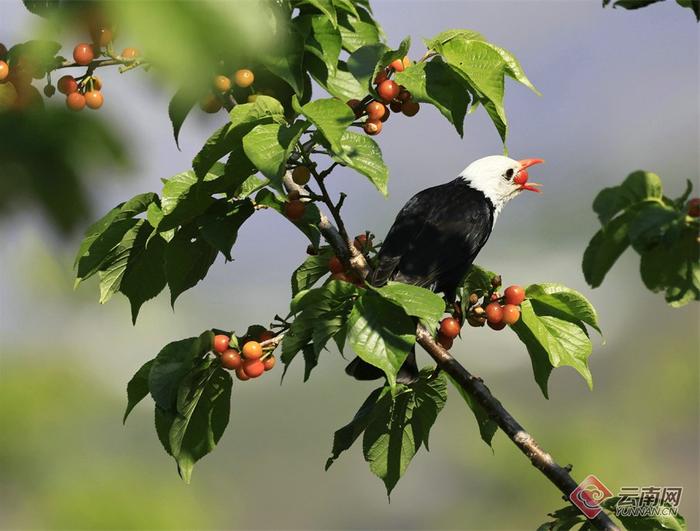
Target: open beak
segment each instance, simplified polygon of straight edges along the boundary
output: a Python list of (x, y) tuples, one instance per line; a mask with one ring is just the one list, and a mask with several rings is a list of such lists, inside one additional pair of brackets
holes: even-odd
[(519, 190), (526, 190), (540, 193), (542, 191), (537, 187), (542, 186), (538, 183), (528, 183), (528, 179), (529, 177), (527, 169), (528, 168), (533, 165), (543, 163), (543, 159), (533, 158), (529, 159), (519, 160), (520, 168), (513, 181), (520, 186)]

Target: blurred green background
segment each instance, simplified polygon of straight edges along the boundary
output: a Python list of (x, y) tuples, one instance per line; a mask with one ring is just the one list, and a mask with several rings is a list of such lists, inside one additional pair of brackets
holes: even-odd
[[(62, 237), (32, 208), (23, 206), (0, 220), (0, 345), (0, 526), (4, 528), (174, 529), (376, 528), (532, 529), (563, 503), (556, 491), (501, 434), (496, 435), (493, 452), (481, 442), (472, 416), (454, 391), (433, 431), (430, 455), (421, 450), (387, 503), (382, 483), (371, 474), (356, 447), (324, 473), (333, 431), (349, 420), (374, 385), (354, 382), (343, 374), (344, 361), (333, 351), (324, 356), (308, 384), (302, 384), (302, 364), (293, 364), (281, 388), (278, 371), (253, 384), (234, 384), (231, 422), (218, 448), (196, 466), (191, 486), (184, 485), (154, 434), (151, 403), (143, 402), (122, 427), (126, 383), (134, 371), (166, 343), (214, 327), (244, 329), (250, 322), (266, 322), (287, 307), (290, 271), (304, 259), (305, 242), (295, 229), (268, 212), (258, 213), (241, 231), (233, 264), (218, 261), (206, 280), (180, 298), (173, 313), (164, 294), (144, 306), (136, 326), (131, 327), (127, 302), (121, 298), (99, 307), (94, 283), (73, 292), (71, 262), (80, 234)], [(636, 255), (625, 255), (598, 290), (587, 289), (580, 270), (581, 254), (597, 223), (589, 205), (600, 188), (618, 183), (632, 170), (643, 168), (661, 174), (670, 196), (681, 194), (686, 177), (698, 182), (698, 29), (690, 13), (669, 2), (638, 11), (601, 10), (599, 2), (423, 2), (375, 1), (375, 13), (393, 45), (406, 35), (414, 37), (413, 58), (423, 54), (420, 39), (454, 26), (474, 29), (514, 52), (544, 96), (540, 98), (510, 83), (505, 103), (511, 124), (510, 152), (515, 158), (542, 157), (548, 162), (531, 175), (545, 186), (543, 197), (522, 197), (505, 210), (478, 263), (501, 273), (507, 283), (559, 281), (584, 292), (599, 310), (605, 341), (595, 338), (591, 360), (594, 392), (569, 368), (552, 373), (549, 401), (543, 398), (532, 377), (529, 359), (513, 333), (470, 328), (453, 351), (467, 367), (484, 378), (494, 393), (560, 463), (573, 463), (576, 479), (594, 472), (613, 492), (624, 486), (684, 486), (681, 508), (691, 529), (699, 529), (699, 305), (673, 310), (642, 287)], [(167, 113), (168, 94), (143, 71), (120, 74), (103, 72), (105, 105), (100, 114), (124, 143), (132, 161), (128, 169), (92, 164), (87, 182), (93, 218), (133, 193), (160, 189), (159, 180), (188, 167), (200, 144), (225, 118), (194, 113), (183, 128), (180, 153), (172, 140)], [(351, 231), (372, 230), (382, 237), (400, 206), (418, 189), (452, 179), (473, 159), (501, 151), (498, 135), (483, 111), (468, 117), (463, 141), (436, 111), (425, 109), (415, 119), (392, 119), (378, 139), (391, 170), (390, 199), (382, 199), (357, 174), (341, 169), (330, 183), (334, 192), (349, 191), (345, 214)], [(0, 0), (0, 41), (8, 45), (31, 37), (38, 20), (17, 1)], [(69, 54), (76, 37), (67, 39), (64, 55)], [(118, 46), (140, 44), (120, 39)]]

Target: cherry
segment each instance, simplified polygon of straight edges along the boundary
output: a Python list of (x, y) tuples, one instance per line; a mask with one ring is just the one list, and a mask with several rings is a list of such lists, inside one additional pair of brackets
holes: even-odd
[(402, 60), (404, 67), (404, 69), (410, 67), (412, 64), (411, 60), (407, 57), (409, 56), (405, 56)]
[(387, 80), (387, 74), (386, 70), (381, 70), (375, 77), (374, 82), (377, 86), (381, 84)]
[(502, 322), (509, 325), (515, 324), (520, 318), (520, 310), (517, 305), (509, 304), (505, 304), (502, 310), (503, 314), (502, 318)]
[(255, 359), (259, 359), (263, 353), (262, 348), (259, 342), (255, 341), (247, 341), (243, 346), (242, 353), (245, 358), (249, 360)]
[(214, 336), (212, 344), (212, 349), (218, 353), (222, 353), (229, 349), (230, 337), (226, 335), (220, 334)]
[(300, 199), (301, 195), (301, 194), (299, 190), (292, 190), (288, 192), (287, 196), (289, 200), (296, 200)]
[(506, 304), (518, 306), (525, 300), (525, 289), (518, 285), (512, 285), (505, 289), (504, 294), (504, 299)]
[(235, 72), (234, 77), (234, 81), (237, 86), (242, 88), (246, 88), (253, 84), (254, 80), (254, 75), (252, 71), (247, 69), (240, 69)]
[(245, 372), (243, 366), (239, 367), (235, 371), (237, 378), (241, 381), (246, 381), (250, 379), (250, 378)]
[(366, 109), (367, 114), (370, 120), (379, 120), (385, 115), (386, 107), (380, 102), (375, 100), (370, 102), (367, 106)]
[(310, 169), (306, 166), (301, 165), (294, 168), (292, 172), (292, 180), (297, 184), (301, 186), (305, 185), (309, 182), (311, 174)]
[(219, 75), (214, 78), (213, 84), (215, 89), (220, 92), (223, 93), (227, 92), (231, 89), (232, 85), (231, 81), (227, 76)]
[(334, 256), (329, 260), (328, 265), (329, 271), (334, 274), (338, 273), (342, 273), (344, 271), (344, 267), (338, 256)]
[(9, 67), (7, 63), (3, 61), (0, 61), (0, 81), (2, 81), (6, 79), (9, 75)]
[(199, 106), (204, 112), (212, 114), (218, 112), (222, 107), (221, 101), (213, 94), (208, 94), (199, 101)]
[(402, 71), (406, 68), (405, 67), (403, 59), (397, 59), (393, 61), (389, 65), (394, 71), (399, 72), (404, 72)]
[(418, 113), (420, 109), (420, 104), (414, 101), (410, 100), (404, 102), (402, 106), (402, 113), (406, 116), (410, 117), (414, 116)]
[(411, 99), (411, 93), (408, 91), (400, 87), (400, 91), (398, 97), (397, 97), (399, 101), (404, 102), (405, 102)]
[(92, 45), (85, 43), (80, 43), (75, 46), (73, 53), (74, 60), (78, 65), (85, 66), (89, 64), (95, 57), (95, 54)]
[(438, 344), (440, 344), (444, 349), (448, 350), (453, 347), (454, 338), (451, 338), (439, 333), (437, 339)]
[(381, 122), (386, 122), (388, 119), (391, 113), (389, 109), (390, 108), (385, 107), (385, 111), (383, 115), (380, 119)]
[(233, 349), (228, 349), (221, 354), (221, 362), (222, 366), (230, 370), (235, 370), (240, 368), (243, 364), (243, 360), (240, 354), (237, 350)]
[(498, 302), (492, 302), (486, 306), (485, 311), (487, 319), (490, 324), (497, 324), (501, 322), (503, 318), (503, 310), (501, 306)]
[(86, 105), (86, 101), (84, 96), (78, 92), (74, 92), (67, 95), (66, 104), (69, 109), (73, 111), (79, 111), (83, 109)]
[(453, 339), (459, 335), (460, 329), (460, 324), (458, 320), (452, 317), (447, 317), (441, 321), (439, 331), (441, 335), (451, 339)]
[(267, 371), (271, 370), (275, 365), (276, 364), (276, 360), (275, 356), (271, 355), (269, 356), (263, 360), (264, 370)]
[(493, 323), (491, 321), (487, 321), (488, 326), (494, 330), (501, 330), (506, 327), (506, 323), (505, 322)]
[(497, 291), (491, 294), (490, 299), (493, 303), (493, 301), (498, 301), (500, 298), (500, 296), (498, 292)]
[(67, 95), (78, 91), (78, 84), (74, 77), (69, 75), (64, 75), (58, 80), (57, 84), (57, 88), (60, 93)]
[(92, 109), (99, 109), (103, 104), (104, 98), (99, 90), (93, 90), (85, 93), (84, 97), (87, 106)]
[(394, 81), (390, 80), (384, 80), (377, 88), (377, 92), (381, 99), (388, 103), (397, 97), (400, 91), (399, 87)]
[(700, 217), (700, 198), (692, 198), (688, 203), (688, 215), (695, 218)]
[(371, 136), (377, 135), (381, 132), (382, 126), (382, 122), (379, 120), (369, 120), (364, 123), (363, 128), (366, 133)]
[(401, 112), (402, 108), (402, 102), (397, 100), (395, 100), (390, 103), (390, 108), (392, 112)]
[(243, 362), (243, 372), (250, 378), (257, 378), (265, 372), (265, 367), (263, 362), (258, 359), (250, 359)]
[(90, 33), (94, 43), (100, 47), (104, 47), (108, 45), (113, 40), (114, 36), (112, 30), (108, 28), (102, 27), (96, 27), (91, 29)]
[(48, 97), (52, 97), (55, 93), (56, 92), (56, 88), (52, 85), (46, 85), (43, 90), (44, 94)]
[(268, 330), (264, 330), (260, 335), (258, 339), (260, 343), (267, 341), (274, 338), (277, 335), (272, 331)]
[(362, 115), (363, 110), (361, 101), (357, 99), (351, 99), (346, 102), (348, 106), (352, 109), (354, 113), (356, 118), (357, 118)]
[(305, 212), (305, 206), (303, 202), (297, 199), (289, 201), (284, 204), (284, 215), (289, 219), (293, 221), (298, 221), (304, 216)]
[(138, 57), (139, 57), (140, 53), (136, 48), (130, 47), (128, 47), (122, 50), (121, 57), (124, 59), (129, 60), (133, 60)]

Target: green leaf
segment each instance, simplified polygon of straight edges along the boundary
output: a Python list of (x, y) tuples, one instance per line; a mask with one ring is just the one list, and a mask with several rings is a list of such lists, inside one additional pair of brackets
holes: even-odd
[(328, 71), (332, 76), (336, 72), (338, 61), (342, 46), (342, 40), (336, 23), (332, 20), (322, 15), (312, 15), (310, 16), (303, 16), (295, 19), (296, 24), (305, 35), (305, 50), (314, 55), (324, 63)]
[(301, 95), (304, 90), (303, 58), (304, 54), (304, 39), (302, 34), (292, 26), (289, 26), (287, 34), (279, 37), (284, 42), (283, 51), (277, 50), (277, 53), (263, 53), (260, 57), (261, 61), (268, 70), (289, 84), (297, 95)]
[(675, 244), (671, 246), (658, 245), (641, 254), (640, 272), (644, 283), (652, 292), (665, 291), (666, 301), (673, 307), (680, 307), (694, 300), (700, 300), (700, 247), (698, 246), (696, 229), (687, 228)]
[(457, 72), (477, 91), (484, 106), (497, 127), (504, 142), (507, 134), (507, 122), (503, 105), (504, 91), (504, 76), (506, 72), (506, 64), (501, 54), (488, 43), (480, 40), (467, 39), (463, 37), (456, 36), (441, 46), (441, 54), (447, 63)]
[[(665, 509), (658, 511), (659, 515), (641, 516), (621, 516), (622, 512), (617, 509), (618, 504), (621, 500), (621, 496), (615, 496), (602, 501), (601, 506), (615, 514), (615, 517), (624, 525), (626, 529), (644, 531), (665, 531), (669, 530), (678, 531), (687, 531), (688, 528), (685, 519), (679, 514), (674, 514), (674, 508), (666, 502), (660, 502), (654, 505), (659, 509)], [(651, 508), (650, 503), (647, 507)]]
[(180, 294), (194, 286), (205, 277), (217, 254), (217, 250), (212, 247), (204, 238), (197, 238), (193, 240), (191, 236), (179, 230), (173, 240), (168, 243), (165, 253), (165, 269), (167, 281), (171, 297), (171, 305), (173, 305)]
[(231, 202), (220, 200), (198, 220), (199, 230), (203, 238), (210, 246), (223, 254), (227, 260), (232, 261), (231, 251), (238, 235), (238, 231), (243, 224), (254, 212), (254, 207), (249, 199)]
[(332, 0), (300, 0), (302, 1), (295, 2), (296, 6), (310, 5), (319, 10), (324, 16), (319, 15), (320, 18), (326, 19), (333, 28), (337, 27), (337, 16), (334, 4)]
[(243, 148), (247, 156), (252, 162), (271, 182), (278, 190), (283, 191), (281, 179), (285, 171), (287, 160), (303, 132), (309, 127), (309, 123), (304, 121), (298, 121), (288, 128), (277, 124), (263, 124), (255, 126), (243, 139)]
[(125, 423), (128, 416), (135, 406), (144, 398), (149, 394), (149, 376), (151, 368), (154, 362), (153, 358), (141, 366), (131, 379), (127, 386), (127, 404), (123, 419), (123, 423)]
[(541, 94), (528, 78), (518, 60), (509, 51), (495, 45), (488, 43), (492, 48), (500, 54), (505, 63), (505, 70), (508, 75), (528, 88), (538, 95), (542, 95)]
[(222, 436), (229, 421), (230, 403), (232, 380), (230, 374), (221, 367), (209, 367), (205, 366), (200, 370), (192, 373), (183, 380), (178, 390), (177, 403), (177, 412), (169, 431), (169, 442), (171, 453), (177, 462), (179, 471), (185, 482), (189, 484), (194, 463), (212, 451)]
[(279, 101), (269, 96), (258, 95), (254, 102), (236, 105), (230, 113), (231, 122), (223, 126), (214, 133), (195, 157), (192, 164), (196, 176), (202, 179), (216, 161), (234, 150), (239, 145), (243, 137), (256, 125), (267, 123), (284, 123), (284, 109)]
[(212, 349), (213, 333), (210, 331), (206, 331), (198, 337), (193, 337), (169, 343), (160, 351), (153, 361), (148, 380), (149, 391), (157, 406), (166, 411), (173, 411), (176, 405), (178, 389), (183, 379), (193, 369), (196, 359), (200, 358)]
[(667, 245), (672, 244), (680, 234), (684, 225), (684, 214), (673, 208), (657, 203), (651, 203), (635, 209), (635, 214), (629, 226), (629, 238), (633, 248), (640, 253), (644, 252), (662, 243)]
[(122, 239), (127, 231), (137, 223), (132, 218), (146, 211), (150, 204), (157, 200), (157, 195), (153, 193), (138, 194), (128, 201), (120, 204), (111, 210), (99, 220), (94, 223), (87, 229), (76, 256), (75, 263), (78, 280), (86, 279), (96, 273), (110, 252)]
[[(547, 396), (547, 380), (552, 367), (571, 366), (581, 374), (592, 389), (592, 378), (588, 365), (588, 358), (592, 351), (591, 343), (584, 329), (578, 324), (547, 314), (537, 313), (531, 302), (527, 300), (521, 304), (521, 319), (511, 327), (525, 344), (531, 357), (536, 380), (540, 386), (545, 396)], [(543, 351), (547, 356), (547, 360), (542, 356)]]
[(184, 122), (191, 109), (196, 105), (198, 99), (196, 94), (191, 87), (183, 86), (173, 96), (169, 103), (168, 110), (168, 114), (172, 124), (174, 137), (178, 149), (180, 149), (179, 142), (179, 133)]
[(441, 53), (442, 47), (443, 45), (456, 38), (467, 40), (476, 40), (485, 41), (485, 38), (479, 33), (475, 31), (463, 29), (450, 29), (442, 32), (431, 39), (425, 39), (424, 42), (427, 49)]
[(596, 233), (589, 243), (584, 253), (582, 266), (585, 279), (590, 286), (594, 288), (599, 286), (604, 279), (606, 274), (629, 245), (629, 239), (628, 235), (630, 215), (626, 213), (617, 217), (607, 224)]
[(344, 451), (348, 450), (365, 430), (371, 419), (377, 403), (390, 393), (388, 387), (381, 387), (373, 391), (363, 403), (350, 422), (335, 432), (332, 445), (331, 455), (326, 462), (324, 470), (328, 470), (333, 463)]
[(345, 160), (348, 158), (344, 151), (341, 140), (348, 126), (354, 121), (355, 117), (353, 112), (348, 105), (334, 98), (322, 99), (315, 100), (301, 107), (296, 106), (295, 110), (302, 114), (312, 122), (328, 143), (333, 153)]
[(465, 81), (448, 66), (444, 62), (435, 60), (425, 63), (417, 63), (396, 74), (395, 79), (397, 83), (404, 85), (411, 94), (414, 100), (431, 104), (435, 106), (455, 127), (459, 135), (463, 137), (463, 124), (470, 98)]
[(381, 31), (375, 23), (362, 20), (358, 17), (345, 13), (338, 13), (338, 18), (339, 30), (341, 35), (343, 48), (349, 52), (352, 53), (361, 47), (367, 45), (381, 42)]
[(388, 284), (380, 288), (373, 289), (382, 296), (401, 307), (407, 315), (416, 317), (425, 323), (429, 330), (435, 330), (445, 310), (445, 302), (441, 296), (427, 289), (421, 287), (399, 282), (388, 282)]
[[(388, 51), (388, 47), (382, 43), (376, 43), (363, 46), (357, 49), (348, 57), (347, 62), (348, 69), (365, 91), (373, 91), (373, 81), (376, 75), (375, 72), (384, 54)], [(385, 63), (384, 67), (388, 66)]]
[(326, 65), (322, 61), (315, 57), (307, 54), (305, 57), (305, 66), (316, 81), (330, 94), (344, 101), (352, 99), (361, 99), (366, 95), (367, 91), (355, 78), (349, 71), (345, 62), (339, 61), (335, 72), (329, 72)]
[(318, 254), (310, 256), (294, 271), (291, 278), (292, 296), (294, 296), (301, 291), (311, 288), (317, 281), (329, 273), (329, 260), (334, 254), (332, 249), (326, 246), (319, 249)]
[(526, 288), (526, 296), (534, 307), (540, 311), (536, 313), (545, 314), (546, 310), (555, 311), (557, 316), (562, 316), (572, 321), (582, 321), (601, 333), (595, 308), (582, 294), (561, 284), (551, 283), (543, 283), (541, 284), (532, 284)]
[[(141, 248), (139, 242), (135, 241), (126, 263), (126, 266), (118, 288), (130, 301), (132, 321), (135, 324), (140, 308), (143, 303), (155, 297), (162, 291), (166, 284), (164, 265), (166, 242), (162, 237), (150, 238), (153, 232), (146, 222), (139, 232), (141, 238), (147, 239)], [(108, 269), (105, 274), (109, 273)]]
[(388, 169), (384, 162), (380, 148), (375, 141), (366, 135), (355, 133), (350, 131), (346, 131), (341, 138), (341, 144), (344, 158), (334, 157), (336, 161), (343, 163), (359, 172), (367, 177), (374, 186), (385, 196), (388, 194)]
[(593, 210), (597, 213), (602, 225), (609, 223), (618, 213), (637, 203), (647, 200), (661, 199), (663, 195), (662, 183), (658, 175), (640, 170), (632, 173), (618, 186), (603, 189), (596, 197), (593, 204)]
[(392, 389), (396, 386), (396, 374), (408, 355), (415, 342), (415, 323), (400, 307), (373, 293), (369, 292), (357, 299), (350, 315), (348, 323), (348, 340), (352, 348), (361, 359), (383, 370)]
[(419, 381), (409, 388), (402, 388), (394, 397), (388, 392), (376, 405), (370, 421), (366, 428), (363, 438), (363, 453), (373, 473), (383, 480), (389, 495), (398, 481), (402, 477), (415, 454), (423, 443), (427, 447), (429, 431), (446, 400), (446, 386), (444, 376), (432, 379), (428, 379), (432, 371), (423, 370)]
[(464, 400), (474, 415), (480, 432), (481, 439), (492, 448), (492, 440), (494, 435), (498, 428), (497, 423), (493, 420), (490, 417), (480, 404), (473, 399), (452, 377), (448, 375), (448, 378), (452, 383)]

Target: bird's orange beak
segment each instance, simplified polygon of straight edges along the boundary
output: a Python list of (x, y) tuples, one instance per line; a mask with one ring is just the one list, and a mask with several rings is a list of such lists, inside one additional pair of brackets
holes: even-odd
[(528, 183), (528, 173), (527, 168), (536, 164), (544, 163), (544, 159), (533, 158), (529, 159), (519, 160), (520, 168), (514, 179), (514, 183), (520, 185), (520, 190), (526, 190), (540, 193), (542, 191), (537, 187), (542, 186), (538, 183)]

